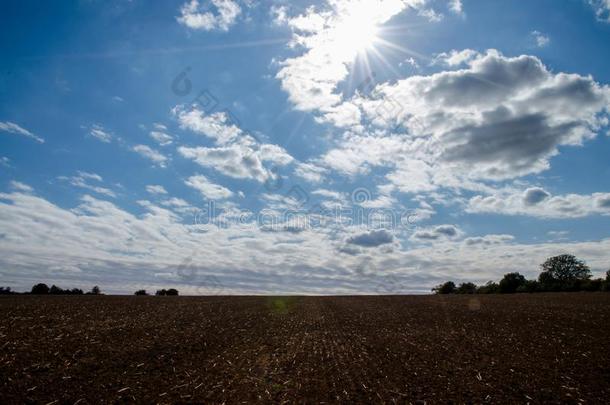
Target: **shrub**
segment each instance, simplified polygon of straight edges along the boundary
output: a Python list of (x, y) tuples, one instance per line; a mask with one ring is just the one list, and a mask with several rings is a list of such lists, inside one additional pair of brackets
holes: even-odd
[(38, 283), (40, 284), (37, 284), (32, 287), (31, 294), (38, 295), (45, 295), (49, 293), (49, 288), (46, 284), (42, 283)]
[(499, 282), (499, 293), (508, 293), (508, 294), (517, 292), (518, 289), (525, 284), (526, 280), (524, 276), (516, 272), (510, 273), (504, 275), (503, 279)]
[(139, 290), (134, 293), (134, 295), (139, 296), (145, 296), (149, 294), (145, 290), (141, 289), (143, 290)]
[(454, 282), (450, 281), (449, 281), (432, 289), (432, 291), (436, 293), (437, 294), (452, 294), (456, 292), (456, 287)]

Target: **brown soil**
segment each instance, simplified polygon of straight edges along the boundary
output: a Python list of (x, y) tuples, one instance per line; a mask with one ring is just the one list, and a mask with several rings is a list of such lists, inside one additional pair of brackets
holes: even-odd
[(610, 396), (610, 294), (594, 293), (495, 296), (313, 297), (281, 298), (257, 297), (50, 297), (16, 296), (0, 298), (0, 403), (190, 403), (281, 402), (467, 403), (607, 403)]

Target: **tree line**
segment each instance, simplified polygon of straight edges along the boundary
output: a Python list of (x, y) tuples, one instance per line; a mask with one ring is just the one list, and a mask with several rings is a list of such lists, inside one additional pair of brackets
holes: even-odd
[[(43, 283), (39, 283), (34, 285), (30, 291), (21, 294), (39, 295), (102, 295), (100, 288), (98, 286), (94, 286), (89, 292), (85, 292), (81, 289), (77, 288), (67, 289), (63, 289), (55, 285), (48, 287), (48, 285)], [(12, 290), (11, 287), (0, 287), (0, 295), (5, 295), (20, 294)]]
[(457, 285), (451, 280), (435, 287), (431, 290), (437, 294), (493, 294), (498, 293), (505, 294), (520, 293), (553, 292), (596, 291), (610, 291), (610, 270), (607, 271), (605, 279), (600, 278), (592, 279), (590, 268), (581, 260), (572, 255), (566, 254), (548, 258), (541, 266), (542, 271), (537, 280), (528, 280), (518, 272), (508, 273), (498, 282), (490, 281), (481, 287), (468, 281)]
[[(99, 286), (94, 286), (90, 291), (86, 292), (79, 288), (63, 289), (55, 285), (48, 287), (48, 285), (44, 283), (38, 283), (31, 288), (30, 292), (18, 293), (12, 290), (11, 287), (0, 287), (0, 295), (26, 294), (31, 295), (103, 295)], [(161, 289), (156, 291), (155, 296), (179, 296), (179, 291), (174, 288), (169, 289)], [(146, 290), (138, 290), (133, 294), (139, 296), (145, 296), (149, 295)]]

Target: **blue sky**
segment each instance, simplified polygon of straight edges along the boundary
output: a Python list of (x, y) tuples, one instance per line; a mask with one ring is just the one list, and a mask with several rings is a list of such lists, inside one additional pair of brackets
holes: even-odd
[(483, 283), (513, 270), (535, 278), (539, 263), (553, 254), (572, 253), (587, 261), (596, 275), (610, 268), (610, 129), (607, 122), (610, 103), (610, 3), (606, 0), (539, 0), (534, 2), (409, 0), (236, 1), (84, 1), (64, 2), (3, 1), (0, 28), (0, 282), (22, 290), (41, 280), (67, 287), (98, 284), (108, 292), (129, 293), (141, 288), (174, 287), (191, 294), (268, 294), (423, 293), (445, 279)]

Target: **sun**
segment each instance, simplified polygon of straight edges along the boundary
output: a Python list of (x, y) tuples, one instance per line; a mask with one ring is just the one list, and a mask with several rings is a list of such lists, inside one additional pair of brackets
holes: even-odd
[(334, 51), (347, 57), (353, 57), (372, 48), (378, 39), (379, 32), (379, 28), (376, 21), (372, 16), (372, 12), (370, 4), (365, 6), (357, 7), (339, 21), (332, 33), (334, 46)]

